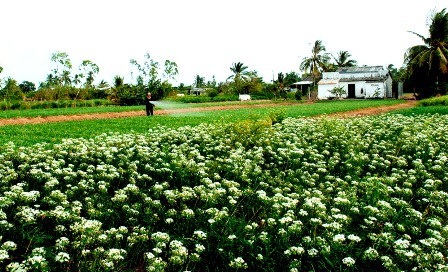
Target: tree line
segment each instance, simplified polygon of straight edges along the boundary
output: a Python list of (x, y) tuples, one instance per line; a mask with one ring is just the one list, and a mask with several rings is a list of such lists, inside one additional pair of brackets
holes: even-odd
[[(234, 62), (230, 68), (231, 75), (223, 82), (216, 82), (214, 77), (210, 80), (206, 81), (204, 77), (196, 75), (192, 86), (187, 86), (182, 83), (175, 87), (169, 82), (179, 74), (178, 65), (174, 61), (166, 60), (161, 64), (147, 53), (141, 63), (134, 59), (129, 60), (132, 67), (132, 77), (136, 76), (135, 83), (124, 83), (124, 78), (120, 76), (115, 76), (112, 87), (108, 82), (102, 80), (95, 86), (94, 81), (99, 72), (99, 66), (89, 60), (83, 60), (75, 71), (69, 56), (66, 52), (56, 52), (51, 55), (53, 68), (44, 81), (36, 88), (35, 84), (29, 81), (24, 81), (20, 84), (12, 78), (0, 81), (0, 99), (7, 100), (47, 100), (108, 99), (114, 103), (121, 105), (141, 104), (147, 92), (151, 92), (154, 99), (161, 99), (173, 93), (190, 93), (193, 87), (204, 89), (209, 97), (215, 97), (221, 94), (225, 95), (250, 94), (255, 97), (271, 99), (276, 98), (286, 98), (288, 86), (306, 77), (312, 76), (314, 89), (323, 72), (335, 71), (341, 67), (357, 66), (357, 61), (352, 59), (350, 52), (342, 50), (334, 55), (326, 52), (326, 48), (321, 40), (316, 40), (312, 46), (310, 55), (302, 59), (299, 67), (304, 73), (300, 75), (294, 71), (284, 74), (279, 72), (276, 79), (265, 83), (255, 70), (250, 70), (243, 62)], [(423, 40), (423, 44), (410, 47), (404, 54), (404, 65), (398, 69), (391, 65), (387, 67), (391, 73), (394, 84), (393, 89), (397, 88), (397, 82), (403, 82), (406, 90), (414, 92), (419, 99), (440, 94), (446, 94), (448, 87), (448, 15), (444, 9), (433, 13), (429, 27), (429, 38), (409, 30)], [(296, 92), (296, 98), (300, 99), (305, 93)], [(0, 73), (4, 70), (0, 66)]]

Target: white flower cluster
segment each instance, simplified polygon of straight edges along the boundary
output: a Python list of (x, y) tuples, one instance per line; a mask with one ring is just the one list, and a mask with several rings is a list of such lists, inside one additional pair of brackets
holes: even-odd
[[(252, 269), (282, 270), (287, 267), (301, 271), (346, 267), (355, 270), (361, 265), (381, 265), (384, 270), (419, 271), (447, 270), (448, 223), (446, 174), (448, 170), (448, 116), (387, 116), (347, 119), (288, 119), (274, 125), (256, 121), (225, 125), (218, 124), (174, 129), (163, 127), (153, 128), (146, 134), (104, 134), (91, 139), (68, 139), (52, 146), (42, 144), (31, 147), (5, 146), (0, 153), (0, 232), (5, 242), (0, 246), (0, 265), (10, 271), (60, 269), (84, 270), (92, 265), (101, 270), (117, 270), (139, 266), (131, 261), (144, 259), (147, 271), (210, 270), (216, 266), (220, 269)], [(340, 256), (338, 261), (330, 256)]]

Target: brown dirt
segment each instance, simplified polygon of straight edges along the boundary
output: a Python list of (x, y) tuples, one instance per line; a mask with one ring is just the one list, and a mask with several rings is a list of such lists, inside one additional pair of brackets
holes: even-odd
[[(50, 122), (58, 122), (82, 120), (102, 119), (131, 117), (138, 116), (145, 116), (145, 112), (143, 109), (140, 111), (117, 112), (73, 115), (64, 115), (43, 117), (23, 118), (0, 119), (0, 126), (11, 125), (38, 124)], [(180, 109), (174, 109), (170, 110), (164, 109), (154, 111), (154, 115), (164, 115), (193, 112), (210, 111), (247, 108), (252, 107), (252, 108), (276, 106), (281, 105), (290, 105), (294, 103), (285, 102), (283, 103), (248, 104), (233, 105), (229, 106), (220, 106), (204, 107)], [(345, 118), (359, 116), (380, 114), (389, 111), (413, 107), (416, 101), (406, 101), (408, 102), (396, 105), (362, 109), (343, 113), (339, 113), (327, 115), (328, 116), (340, 117)]]
[(415, 106), (416, 102), (415, 100), (409, 100), (405, 102), (407, 103), (396, 104), (398, 105), (384, 106), (362, 109), (355, 110), (341, 113), (337, 113), (326, 115), (328, 116), (341, 118), (345, 118), (363, 116), (372, 115), (376, 115), (384, 113), (395, 110), (410, 108), (414, 106)]

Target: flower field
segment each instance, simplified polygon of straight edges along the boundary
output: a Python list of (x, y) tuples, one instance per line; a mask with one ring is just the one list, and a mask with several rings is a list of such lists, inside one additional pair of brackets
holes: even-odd
[(110, 133), (87, 139), (67, 139), (51, 146), (40, 144), (28, 147), (5, 146), (0, 154), (0, 270), (13, 271), (233, 271), (245, 269), (255, 271), (448, 271), (448, 137), (448, 116), (430, 115), (414, 116), (384, 115), (349, 119), (300, 119), (288, 118), (279, 123), (272, 124), (271, 120), (243, 121), (226, 125), (210, 124), (172, 129), (165, 127), (155, 128), (144, 134)]

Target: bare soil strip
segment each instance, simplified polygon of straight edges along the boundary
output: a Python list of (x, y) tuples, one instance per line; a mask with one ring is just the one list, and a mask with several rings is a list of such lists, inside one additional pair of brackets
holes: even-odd
[[(146, 114), (143, 106), (141, 111), (116, 112), (74, 115), (63, 115), (43, 117), (23, 118), (0, 119), (0, 126), (13, 125), (38, 124), (53, 122), (75, 121), (82, 120), (104, 119), (115, 118), (122, 118), (138, 116), (143, 116)], [(226, 110), (232, 109), (251, 108), (267, 107), (283, 105), (290, 105), (295, 103), (285, 102), (283, 103), (251, 104), (246, 104), (226, 106), (222, 106), (200, 107), (196, 108), (174, 109), (169, 110), (167, 109), (155, 110), (154, 115), (166, 115), (183, 113), (207, 111)], [(359, 116), (380, 114), (389, 111), (413, 107), (415, 105), (415, 101), (409, 101), (405, 103), (389, 106), (384, 106), (357, 110), (341, 113), (330, 114), (325, 116), (332, 116), (341, 118), (345, 118)]]
[(416, 102), (415, 100), (407, 100), (406, 103), (396, 104), (398, 105), (385, 106), (375, 107), (371, 108), (361, 109), (350, 111), (337, 113), (326, 115), (327, 116), (335, 117), (340, 118), (346, 118), (371, 115), (376, 115), (396, 110), (410, 108), (414, 106), (415, 106)]

